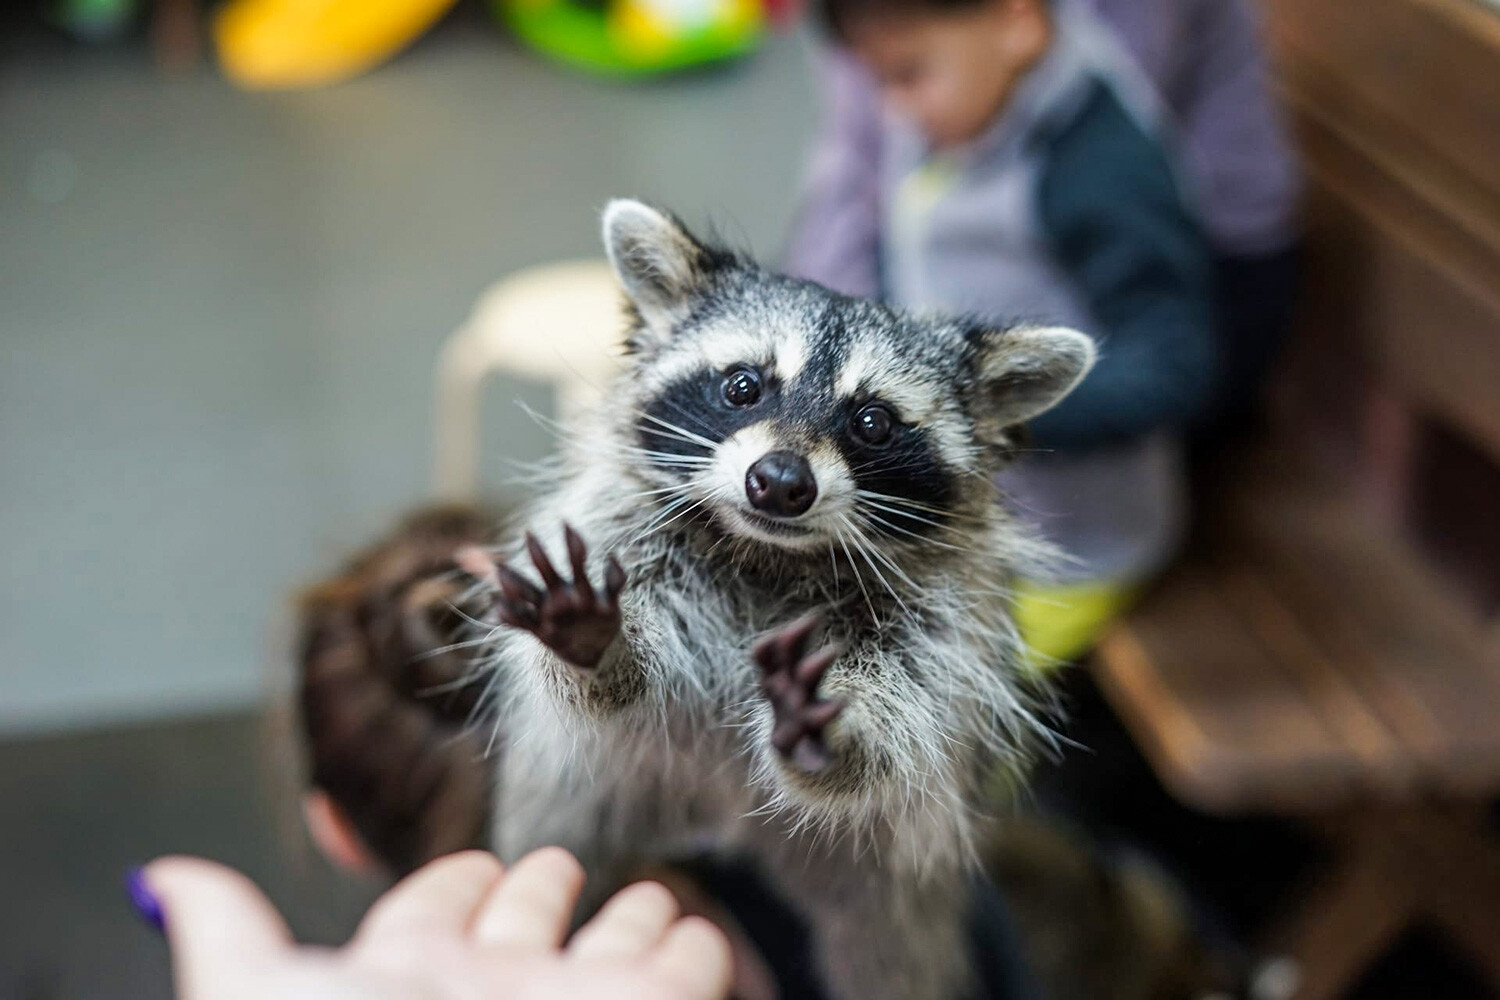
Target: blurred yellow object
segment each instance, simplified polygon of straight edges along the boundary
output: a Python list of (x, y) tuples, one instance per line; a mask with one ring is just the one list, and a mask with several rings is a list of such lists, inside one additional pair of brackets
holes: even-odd
[(1144, 588), (1139, 582), (1101, 581), (1064, 586), (1049, 586), (1023, 581), (1017, 587), (1014, 608), (1016, 624), (1028, 649), (1024, 665), (1039, 675), (1057, 666), (1077, 660), (1097, 643), (1110, 623), (1133, 605)]
[(453, 6), (456, 0), (232, 0), (219, 11), (213, 27), (222, 70), (235, 85), (248, 89), (289, 89), (314, 87), (342, 81), (372, 68), (411, 43)]

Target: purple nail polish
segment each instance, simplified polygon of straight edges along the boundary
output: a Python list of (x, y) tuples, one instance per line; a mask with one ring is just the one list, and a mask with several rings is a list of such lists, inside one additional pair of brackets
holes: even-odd
[(141, 918), (159, 932), (164, 932), (164, 916), (160, 903), (146, 882), (142, 868), (131, 868), (127, 873), (125, 883), (126, 893), (133, 908)]

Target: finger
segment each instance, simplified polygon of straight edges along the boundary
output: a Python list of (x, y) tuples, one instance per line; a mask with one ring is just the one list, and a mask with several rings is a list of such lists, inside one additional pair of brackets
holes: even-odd
[(505, 564), (496, 564), (495, 569), (501, 591), (512, 603), (536, 605), (542, 601), (543, 593), (517, 572)]
[(565, 937), (584, 879), (583, 866), (570, 854), (561, 848), (551, 847), (532, 852), (515, 864), (508, 875), (494, 887), (480, 908), (473, 924), (473, 935), (479, 943), (528, 950), (555, 950)]
[(676, 897), (662, 884), (655, 882), (640, 882), (621, 890), (572, 938), (567, 951), (574, 958), (590, 960), (633, 957), (644, 954), (656, 945), (679, 915), (680, 909)]
[(605, 571), (605, 590), (609, 604), (613, 606), (617, 606), (619, 596), (625, 586), (627, 578), (625, 572), (616, 558), (612, 553), (607, 559)]
[(470, 923), (477, 909), (504, 873), (504, 868), (494, 855), (482, 851), (472, 850), (453, 854), (429, 863), (404, 879), (377, 901), (361, 923), (355, 937), (356, 944), (368, 945), (415, 933), (426, 935), (461, 933)]
[(569, 525), (564, 523), (564, 538), (569, 557), (573, 580), (573, 587), (585, 604), (592, 604), (595, 599), (595, 594), (588, 577), (586, 565), (587, 549), (582, 537)]
[(178, 997), (209, 997), (214, 985), (233, 980), (291, 947), (291, 934), (275, 908), (247, 877), (224, 866), (198, 858), (172, 857), (152, 862), (140, 875), (148, 891), (160, 904), (173, 957), (174, 973)]
[(526, 547), (532, 561), (548, 590), (552, 590), (562, 586), (562, 580), (552, 564), (547, 554), (539, 542), (531, 532), (527, 532), (525, 536)]
[(514, 603), (502, 597), (497, 597), (494, 603), (498, 616), (503, 623), (512, 627), (528, 630), (534, 630), (538, 623), (539, 619), (534, 606)]
[(496, 570), (496, 561), (491, 553), (478, 545), (465, 545), (456, 550), (454, 559), (458, 566), (470, 575), (493, 587), (497, 587), (499, 582)]
[(814, 692), (829, 667), (842, 653), (842, 649), (836, 646), (829, 646), (801, 661), (796, 670), (796, 680), (809, 692)]
[(670, 928), (648, 960), (651, 970), (678, 988), (684, 1000), (719, 1000), (727, 995), (732, 983), (733, 969), (730, 945), (724, 934), (710, 922), (700, 917), (687, 917), (679, 921)]

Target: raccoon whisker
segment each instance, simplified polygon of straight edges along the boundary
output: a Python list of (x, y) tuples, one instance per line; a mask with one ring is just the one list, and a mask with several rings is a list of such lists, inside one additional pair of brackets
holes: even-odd
[(951, 511), (940, 507), (907, 498), (866, 489), (858, 488), (854, 492), (859, 497), (868, 499), (884, 501), (893, 504), (940, 515), (950, 515)]
[(492, 755), (494, 751), (496, 743), (500, 737), (501, 729), (500, 725), (493, 725), (483, 753), (484, 759), (489, 759)]
[[(857, 584), (865, 600), (873, 621), (878, 617), (872, 600), (859, 572), (857, 564), (854, 560), (844, 533), (836, 530), (835, 535), (846, 556)], [(841, 516), (840, 520), (847, 524), (846, 519)]]
[(928, 526), (936, 531), (967, 539), (955, 524), (936, 521), (911, 511), (889, 506), (880, 502), (864, 497), (856, 496), (855, 506), (862, 516), (875, 520), (886, 526), (933, 544), (968, 551), (964, 546), (953, 546), (902, 528), (889, 520), (870, 513), (869, 509), (878, 510), (904, 520), (913, 521)]
[(560, 438), (573, 438), (578, 437), (576, 431), (561, 420), (542, 413), (523, 400), (516, 399), (512, 402), (536, 423), (545, 430)]
[(658, 526), (655, 530), (660, 530), (668, 526), (707, 502), (707, 498), (703, 497), (690, 504), (666, 522)]
[[(669, 461), (660, 459), (643, 459), (649, 464), (655, 466), (664, 471), (696, 475), (707, 471), (712, 467), (704, 464)], [(627, 458), (627, 461), (635, 461), (635, 458)]]
[[(963, 547), (924, 536), (886, 520), (878, 515), (861, 510), (861, 515), (875, 528), (893, 531), (910, 537), (922, 543), (957, 552), (967, 552)], [(947, 531), (947, 526), (934, 526), (940, 527)]]
[(427, 698), (456, 691), (473, 684), (487, 677), (485, 672), (477, 670), (459, 678), (434, 685), (414, 690), (414, 694), (419, 698)]
[(457, 642), (427, 650), (422, 651), (411, 658), (411, 662), (415, 663), (438, 657), (456, 651), (485, 646), (500, 630), (501, 626), (494, 626), (489, 629), (485, 635), (478, 638)]
[[(709, 559), (719, 547), (729, 540), (730, 536), (727, 534), (720, 534), (719, 536), (707, 550), (704, 555), (705, 562)], [(720, 578), (716, 572), (714, 578), (716, 581)]]
[(871, 557), (868, 541), (846, 515), (841, 514), (840, 519), (850, 530), (853, 535), (854, 547), (860, 554), (875, 575), (877, 579), (903, 610), (910, 616), (910, 610), (900, 596), (881, 572)]
[[(858, 524), (851, 521), (851, 527), (863, 549), (882, 563), (902, 582), (913, 591), (920, 591), (920, 586), (886, 553), (873, 543)], [(914, 617), (912, 610), (887, 582), (887, 588), (905, 613), (910, 617)], [(882, 574), (882, 583), (886, 582)]]
[[(850, 526), (859, 542), (869, 553), (878, 559), (885, 565), (904, 583), (915, 591), (921, 589), (898, 564), (876, 546), (865, 533), (860, 525), (851, 519)], [(903, 603), (903, 609), (909, 610)], [(900, 604), (900, 597), (896, 598)]]
[[(449, 601), (448, 608), (470, 625), (479, 629), (485, 630), (487, 634), (484, 641), (487, 641), (501, 630), (494, 622), (487, 622), (476, 618), (470, 615), (461, 608)], [(488, 594), (488, 587), (482, 591)]]
[(891, 532), (909, 537), (914, 545), (930, 546), (954, 553), (964, 553), (970, 550), (962, 545), (945, 542), (916, 532), (889, 521), (879, 515), (867, 512), (860, 512), (865, 524), (876, 532)]
[(640, 434), (664, 439), (670, 441), (679, 441), (694, 445), (694, 447), (707, 450), (708, 446), (675, 433), (651, 427), (637, 427)]
[[(666, 405), (676, 414), (684, 418), (694, 425), (712, 433), (712, 427), (703, 420), (700, 414), (668, 398), (659, 398), (658, 401)], [(638, 408), (637, 412), (645, 413)]]
[(664, 420), (644, 410), (636, 410), (639, 416), (674, 434), (684, 440), (711, 449), (718, 447), (715, 442), (694, 432)]
[(952, 526), (924, 517), (919, 514), (887, 505), (864, 497), (856, 497), (856, 505), (861, 508), (868, 507), (880, 510), (903, 518), (921, 523), (940, 530), (949, 531), (953, 530)]
[(664, 494), (685, 493), (695, 487), (706, 485), (705, 480), (695, 478), (684, 482), (664, 487), (636, 492), (628, 495), (631, 498), (642, 498)]
[[(626, 547), (632, 546), (652, 534), (668, 526), (707, 502), (708, 497), (700, 497), (690, 502), (692, 496), (686, 495), (671, 502), (651, 521), (645, 529), (628, 543)], [(662, 520), (670, 514), (670, 519)]]
[(634, 545), (651, 534), (660, 521), (690, 502), (691, 496), (686, 494), (665, 503), (662, 507), (641, 530), (626, 543), (626, 548)]
[(709, 456), (701, 456), (679, 453), (658, 451), (630, 446), (622, 446), (620, 453), (627, 456), (638, 456), (648, 458), (663, 464), (677, 464), (695, 466), (710, 466), (713, 462), (713, 458)]
[(928, 468), (928, 463), (920, 459), (908, 460), (893, 464), (884, 459), (878, 458), (854, 465), (850, 470), (851, 475), (857, 476), (862, 473), (869, 472), (873, 470), (888, 474)]

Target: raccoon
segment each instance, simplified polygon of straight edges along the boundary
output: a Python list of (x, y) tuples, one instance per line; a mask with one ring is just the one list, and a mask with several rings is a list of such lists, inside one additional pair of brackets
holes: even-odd
[(636, 865), (702, 846), (752, 857), (808, 920), (823, 975), (834, 996), (863, 1000), (958, 997), (969, 988), (965, 890), (986, 825), (984, 789), (996, 766), (1022, 766), (1042, 732), (1019, 674), (1020, 644), (1008, 612), (1008, 581), (1045, 551), (998, 504), (993, 474), (1017, 453), (1020, 426), (1064, 396), (1092, 366), (1093, 343), (1080, 332), (914, 316), (766, 271), (742, 255), (697, 239), (675, 218), (637, 201), (610, 203), (602, 220), (607, 251), (629, 303), (624, 369), (566, 445), (555, 480), (524, 517), (521, 538), (495, 551), (466, 550), (460, 562), (492, 592), (495, 621), (481, 660), (494, 714), (498, 766), (493, 845), (506, 860), (542, 844), (564, 844), (584, 861), (594, 888), (604, 893)]

